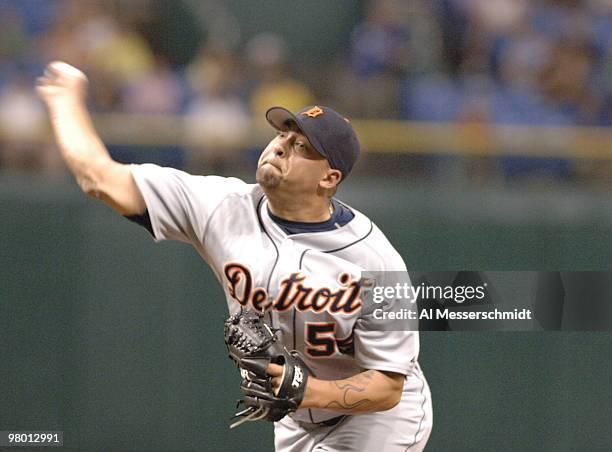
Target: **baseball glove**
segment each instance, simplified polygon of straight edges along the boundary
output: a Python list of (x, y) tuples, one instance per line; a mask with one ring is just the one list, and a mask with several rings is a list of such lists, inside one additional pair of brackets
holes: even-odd
[[(298, 408), (304, 396), (308, 377), (307, 368), (296, 352), (290, 352), (279, 343), (274, 331), (253, 311), (242, 310), (225, 321), (225, 342), (229, 352), (229, 356), (238, 366), (242, 380), (241, 389), (244, 399), (238, 401), (238, 407), (242, 402), (246, 408), (233, 416), (240, 419), (229, 427), (233, 428), (245, 422), (258, 420), (277, 421)], [(284, 366), (280, 386), (275, 390), (272, 385), (272, 378), (266, 371), (269, 362)]]

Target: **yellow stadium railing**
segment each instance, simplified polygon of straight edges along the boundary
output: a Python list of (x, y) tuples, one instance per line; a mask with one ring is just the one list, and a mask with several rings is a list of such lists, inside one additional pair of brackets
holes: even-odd
[[(612, 128), (512, 125), (473, 123), (433, 123), (391, 120), (353, 120), (364, 152), (384, 153), (453, 154), (464, 156), (490, 156), (501, 155), (540, 156), (612, 160)], [(188, 147), (204, 147), (222, 149), (256, 148), (264, 146), (274, 134), (269, 126), (263, 119), (253, 120), (245, 133), (239, 134), (242, 138), (237, 140), (220, 138), (219, 134), (212, 135), (188, 133), (185, 118), (181, 116), (120, 114), (94, 114), (94, 124), (108, 145), (159, 146), (177, 145)], [(49, 130), (39, 130), (28, 136), (28, 140), (45, 141), (51, 140)], [(10, 128), (0, 129), (0, 140), (11, 140)], [(231, 123), (228, 127), (227, 137), (232, 134)]]

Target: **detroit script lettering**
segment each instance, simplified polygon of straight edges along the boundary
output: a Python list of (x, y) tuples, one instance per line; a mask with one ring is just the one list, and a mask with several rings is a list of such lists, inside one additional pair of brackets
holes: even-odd
[(285, 311), (293, 307), (300, 311), (312, 311), (316, 313), (326, 311), (332, 314), (350, 314), (361, 308), (362, 302), (359, 296), (360, 292), (359, 280), (353, 279), (349, 273), (341, 273), (338, 278), (339, 287), (335, 291), (328, 287), (312, 287), (307, 284), (306, 277), (299, 272), (292, 273), (279, 283), (279, 295), (275, 300), (271, 299), (263, 287), (254, 287), (252, 274), (248, 267), (239, 263), (227, 263), (224, 268), (224, 274), (227, 281), (227, 286), (230, 296), (243, 306), (250, 305), (254, 310), (262, 312), (270, 308), (279, 311)]

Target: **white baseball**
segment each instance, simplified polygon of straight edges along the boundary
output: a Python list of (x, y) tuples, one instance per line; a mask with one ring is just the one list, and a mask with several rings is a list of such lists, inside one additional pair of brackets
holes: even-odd
[(87, 76), (80, 70), (66, 63), (57, 61), (59, 62), (54, 62), (49, 65), (54, 68), (54, 69), (66, 75), (73, 77), (79, 77), (87, 81)]

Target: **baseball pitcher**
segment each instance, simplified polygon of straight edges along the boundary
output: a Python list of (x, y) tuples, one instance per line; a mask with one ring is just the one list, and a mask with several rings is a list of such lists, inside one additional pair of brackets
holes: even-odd
[(365, 215), (334, 198), (337, 187), (348, 176), (359, 155), (359, 141), (349, 121), (328, 107), (314, 105), (294, 114), (278, 106), (268, 110), (265, 117), (277, 133), (260, 155), (254, 185), (235, 178), (197, 176), (151, 164), (127, 165), (113, 161), (93, 127), (85, 102), (88, 80), (81, 71), (62, 62), (50, 63), (37, 85), (38, 93), (47, 105), (57, 144), (65, 161), (83, 191), (148, 229), (156, 241), (171, 239), (190, 243), (212, 268), (225, 293), (230, 316), (225, 324), (225, 340), (230, 357), (238, 365), (243, 402), (233, 425), (258, 420), (274, 422), (276, 451), (423, 451), (432, 427), (431, 393), (418, 363), (419, 339), (417, 331), (382, 331), (372, 326), (362, 314), (361, 274), (368, 271), (406, 271), (405, 263), (375, 224)]

